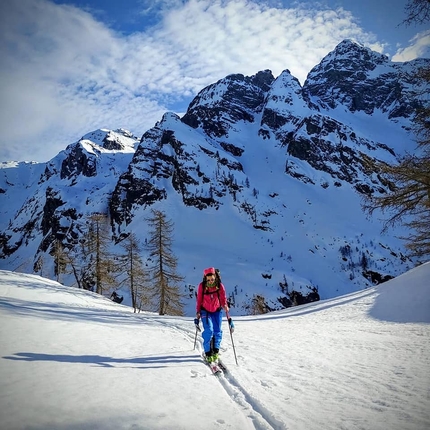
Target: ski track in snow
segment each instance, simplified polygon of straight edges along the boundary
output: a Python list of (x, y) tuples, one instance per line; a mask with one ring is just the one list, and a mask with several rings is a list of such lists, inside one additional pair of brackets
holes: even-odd
[[(238, 407), (256, 430), (287, 430), (285, 424), (275, 418), (273, 413), (265, 407), (243, 387), (231, 373), (232, 364), (228, 364), (228, 375), (224, 374), (220, 376), (212, 375), (217, 378), (227, 394)], [(160, 321), (158, 323), (171, 330), (175, 331), (189, 341), (194, 345), (195, 332), (189, 330), (178, 324), (173, 324), (168, 321)], [(200, 357), (203, 351), (201, 344), (201, 337), (198, 333), (196, 348), (196, 352)], [(198, 372), (192, 372), (194, 378)], [(148, 318), (150, 322), (154, 318)], [(208, 368), (207, 373), (211, 372)], [(206, 367), (202, 360), (202, 364)]]
[[(341, 297), (264, 315), (235, 318), (236, 329), (232, 340), (226, 326), (221, 352), (229, 374), (215, 377), (201, 359), (202, 339), (190, 317), (159, 316), (152, 313), (133, 314), (132, 309), (91, 293), (68, 288), (37, 278), (0, 272), (0, 285), (3, 289), (0, 309), (6, 317), (2, 326), (4, 341), (1, 365), (7, 395), (0, 396), (5, 423), (17, 423), (16, 428), (66, 428), (123, 430), (156, 428), (189, 430), (199, 421), (204, 428), (219, 430), (245, 429), (250, 430), (317, 430), (321, 429), (354, 430), (426, 430), (430, 428), (429, 387), (430, 350), (428, 276), (428, 265), (411, 271), (412, 280), (395, 279), (384, 285)], [(144, 389), (142, 398), (120, 396), (101, 413), (93, 414), (94, 403), (81, 400), (82, 384), (90, 396), (126, 394), (138, 376)], [(32, 396), (34, 386), (42, 396)], [(233, 339), (238, 365), (233, 354)], [(85, 413), (75, 413), (82, 406)], [(73, 420), (76, 427), (66, 427)], [(211, 402), (206, 402), (205, 396), (211, 396)], [(26, 401), (29, 407), (19, 408)]]
[(231, 400), (237, 404), (238, 408), (251, 423), (256, 430), (286, 430), (287, 428), (283, 423), (275, 419), (272, 413), (259, 403), (257, 399), (252, 396), (233, 376), (230, 369), (231, 365), (228, 368), (229, 374), (227, 375), (215, 376), (218, 380)]
[(255, 398), (248, 392), (243, 387), (234, 377), (231, 373), (229, 368), (229, 375), (224, 375), (219, 378), (221, 384), (224, 388), (226, 392), (231, 398), (243, 411), (252, 421), (256, 430), (267, 430), (271, 429), (278, 430), (286, 430), (287, 428), (283, 423), (276, 419), (270, 411), (266, 408)]
[[(240, 351), (246, 355), (237, 357), (243, 362), (252, 359), (252, 365), (249, 370), (246, 365), (237, 367), (231, 359), (226, 364), (229, 371), (228, 375), (216, 376), (226, 394), (237, 406), (246, 419), (255, 430), (286, 430), (291, 427), (276, 417), (285, 417), (289, 410), (288, 405), (290, 399), (295, 396), (308, 397), (310, 405), (321, 396), (329, 398), (340, 403), (348, 398), (348, 403), (356, 403), (357, 408), (369, 409), (381, 413), (393, 407), (392, 402), (400, 407), (402, 398), (413, 396), (413, 386), (399, 389), (401, 379), (409, 377), (407, 369), (394, 365), (393, 374), (384, 378), (388, 383), (380, 384), (369, 379), (369, 368), (377, 368), (379, 363), (354, 363), (351, 356), (351, 366), (346, 367), (341, 359), (335, 366), (323, 370), (324, 377), (309, 384), (309, 378), (303, 379), (302, 373), (306, 367), (308, 372), (321, 372), (321, 366), (326, 367), (325, 363), (319, 363), (317, 358), (305, 364), (290, 365), (280, 357), (279, 374), (267, 374), (264, 359), (259, 362), (254, 351), (248, 351), (247, 345), (242, 345)], [(290, 313), (286, 316), (275, 313), (259, 318), (270, 320), (275, 324), (285, 318), (291, 318), (292, 325), (299, 325), (301, 317), (306, 317), (308, 322), (310, 316), (316, 312), (318, 316), (318, 322), (327, 324), (329, 338), (334, 312), (337, 316), (336, 320), (353, 320), (361, 325), (363, 334), (367, 337), (375, 335), (375, 342), (351, 341), (350, 349), (355, 350), (365, 348), (371, 356), (383, 356), (386, 349), (389, 355), (390, 343), (378, 345), (377, 339), (384, 330), (384, 323), (380, 322), (380, 328), (372, 333), (373, 326), (366, 327), (365, 309), (373, 304), (374, 288), (334, 299), (327, 303), (321, 302), (290, 309)], [(191, 322), (157, 318), (152, 316), (145, 318), (150, 323), (156, 323), (176, 332), (194, 346), (196, 331), (188, 328)], [(273, 395), (271, 388), (277, 386), (276, 377), (289, 381), (285, 391), (285, 395), (265, 405), (259, 400), (258, 387), (262, 388), (269, 396)], [(405, 350), (411, 357), (419, 352), (421, 329), (417, 328), (417, 338), (413, 339), (409, 345), (405, 345)], [(292, 348), (290, 360), (297, 354), (312, 357), (315, 351), (308, 350), (306, 345), (300, 344), (300, 348)], [(291, 419), (304, 422), (317, 420), (310, 408), (308, 417), (297, 417), (291, 410)], [(274, 349), (272, 357), (276, 357), (276, 350), (273, 346), (274, 342), (270, 340), (261, 340), (261, 347), (267, 350)], [(348, 354), (348, 345), (333, 345), (342, 357)], [(200, 356), (202, 352), (201, 333), (197, 334), (196, 355)], [(366, 422), (356, 422), (353, 428), (361, 428)], [(401, 416), (406, 423), (410, 415), (406, 413)], [(192, 372), (193, 377), (202, 376), (200, 372)], [(311, 327), (317, 336), (319, 327)], [(211, 370), (207, 369), (204, 377), (208, 376)], [(351, 307), (342, 307), (350, 304), (355, 312), (351, 312)], [(339, 381), (348, 381), (348, 384), (339, 384)], [(390, 398), (388, 402), (383, 401), (385, 397)], [(227, 339), (224, 333), (224, 345)], [(249, 386), (252, 391), (248, 390), (245, 385)], [(337, 329), (342, 331), (342, 326)]]

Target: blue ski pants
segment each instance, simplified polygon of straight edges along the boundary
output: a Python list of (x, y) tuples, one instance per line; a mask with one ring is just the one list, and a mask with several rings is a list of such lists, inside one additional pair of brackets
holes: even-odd
[(221, 344), (222, 338), (222, 310), (215, 312), (209, 312), (203, 309), (200, 314), (203, 326), (203, 330), (202, 334), (203, 340), (203, 347), (205, 352), (211, 351), (211, 342), (212, 336), (214, 339), (214, 348), (219, 349)]

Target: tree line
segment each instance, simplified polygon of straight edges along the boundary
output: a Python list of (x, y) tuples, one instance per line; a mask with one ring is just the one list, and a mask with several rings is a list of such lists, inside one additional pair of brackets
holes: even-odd
[[(174, 223), (169, 220), (164, 212), (157, 210), (151, 210), (151, 215), (145, 219), (149, 227), (149, 236), (143, 244), (134, 232), (130, 233), (119, 244), (122, 249), (122, 253), (113, 253), (111, 250), (113, 243), (109, 230), (109, 219), (106, 214), (96, 213), (87, 216), (82, 236), (73, 248), (63, 242), (63, 238), (58, 238), (54, 241), (50, 251), (54, 261), (54, 273), (59, 283), (63, 274), (72, 274), (75, 280), (75, 285), (79, 288), (89, 290), (101, 295), (109, 295), (114, 291), (128, 288), (134, 313), (142, 310), (156, 311), (161, 315), (183, 315), (183, 295), (180, 291), (180, 283), (185, 280), (177, 271), (178, 261), (172, 250)], [(43, 260), (39, 259), (35, 266), (36, 271), (42, 271)], [(145, 263), (142, 256), (145, 251), (147, 256)]]

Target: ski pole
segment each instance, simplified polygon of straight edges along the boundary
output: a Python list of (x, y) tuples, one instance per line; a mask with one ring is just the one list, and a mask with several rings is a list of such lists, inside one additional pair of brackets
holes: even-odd
[(196, 331), (195, 336), (194, 345), (193, 349), (195, 350), (196, 347), (197, 337), (198, 332), (200, 331), (199, 321), (196, 317), (196, 319), (194, 319), (194, 323), (196, 327)]
[(237, 366), (238, 364), (238, 362), (236, 354), (235, 347), (233, 339), (233, 335), (234, 327), (232, 320), (228, 312), (229, 311), (226, 311), (227, 321), (228, 319), (229, 328), (231, 339), (233, 349), (236, 363)]
[(195, 350), (196, 346), (197, 337), (198, 331), (197, 327), (196, 330), (194, 344), (193, 350)]

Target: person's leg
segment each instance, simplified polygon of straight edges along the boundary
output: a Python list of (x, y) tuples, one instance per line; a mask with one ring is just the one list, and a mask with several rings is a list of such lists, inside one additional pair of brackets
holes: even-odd
[(220, 347), (222, 339), (222, 317), (223, 315), (221, 311), (219, 311), (213, 314), (212, 313), (213, 334), (214, 340), (213, 344), (214, 352), (218, 354)]
[(211, 340), (214, 333), (213, 324), (213, 322), (211, 316), (208, 312), (204, 311), (201, 312), (201, 317), (203, 328), (202, 336), (203, 338), (203, 347), (205, 352), (207, 356), (210, 356), (212, 351), (211, 350)]

